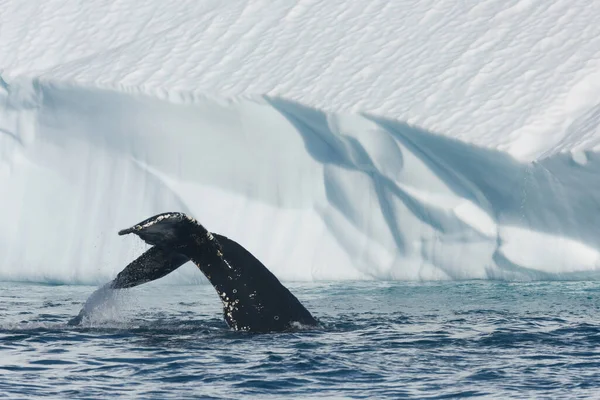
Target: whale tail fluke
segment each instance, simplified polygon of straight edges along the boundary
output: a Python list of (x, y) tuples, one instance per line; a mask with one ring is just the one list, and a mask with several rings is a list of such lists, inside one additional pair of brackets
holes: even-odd
[(129, 264), (118, 274), (116, 278), (107, 284), (95, 291), (88, 299), (77, 316), (71, 319), (68, 323), (69, 326), (80, 325), (85, 317), (89, 315), (93, 310), (103, 303), (103, 299), (108, 297), (108, 292), (117, 289), (131, 288), (164, 277), (190, 260), (185, 255), (167, 250), (158, 246), (154, 246), (145, 252)]
[(123, 269), (111, 283), (111, 289), (121, 289), (134, 287), (163, 277), (167, 275), (189, 261), (189, 258), (180, 253), (173, 252), (158, 246), (154, 246), (145, 252)]
[(67, 325), (79, 325), (83, 320), (95, 307), (96, 302), (94, 299), (102, 293), (116, 289), (124, 289), (133, 287), (162, 278), (175, 270), (190, 260), (187, 256), (177, 251), (184, 239), (192, 232), (205, 232), (205, 229), (192, 218), (182, 213), (172, 212), (155, 215), (129, 228), (118, 231), (119, 236), (134, 233), (147, 243), (154, 245), (129, 264), (110, 282), (95, 292), (88, 300), (78, 315), (69, 321)]
[(206, 229), (195, 220), (183, 213), (175, 212), (162, 213), (149, 218), (131, 227), (118, 232), (119, 235), (124, 235), (132, 233), (137, 235), (148, 244), (159, 246), (173, 250), (182, 242), (182, 238), (188, 237), (191, 233), (200, 231), (206, 233)]
[(223, 311), (225, 320), (233, 329), (260, 332), (283, 331), (298, 325), (314, 326), (319, 323), (291, 292), (279, 282), (275, 275), (239, 243), (222, 235), (209, 232), (194, 219), (183, 213), (171, 212), (153, 216), (129, 228), (119, 231), (119, 235), (134, 234), (153, 246), (124, 268), (115, 279), (92, 294), (79, 314), (68, 323), (77, 326), (107, 294), (116, 289), (129, 288), (164, 277), (184, 264), (192, 260), (208, 279), (215, 289), (223, 302)]

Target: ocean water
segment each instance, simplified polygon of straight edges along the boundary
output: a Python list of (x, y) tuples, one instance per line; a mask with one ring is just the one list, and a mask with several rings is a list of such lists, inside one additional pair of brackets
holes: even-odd
[(177, 286), (154, 283), (121, 292), (115, 299), (83, 326), (69, 328), (66, 324), (96, 287), (86, 286), (55, 286), (0, 282), (0, 398), (144, 398), (148, 399), (185, 398), (240, 399), (245, 398), (408, 398), (431, 399), (469, 397), (504, 398), (598, 398), (600, 394), (600, 282), (553, 282), (517, 283), (478, 281), (430, 283), (380, 282), (286, 284), (323, 324), (320, 328), (288, 333), (254, 335), (229, 331), (220, 315), (220, 303), (211, 285)]

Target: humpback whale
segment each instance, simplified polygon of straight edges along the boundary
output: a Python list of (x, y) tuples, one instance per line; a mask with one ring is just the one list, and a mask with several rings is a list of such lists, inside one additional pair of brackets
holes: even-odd
[[(102, 289), (121, 289), (134, 287), (163, 277), (189, 261), (193, 262), (202, 272), (215, 289), (222, 301), (224, 319), (232, 330), (264, 333), (290, 330), (298, 325), (312, 326), (317, 325), (317, 321), (292, 293), (256, 258), (242, 246), (233, 240), (222, 235), (210, 232), (193, 218), (181, 212), (169, 212), (153, 216), (129, 228), (119, 231), (119, 235), (135, 234), (152, 247), (124, 268), (116, 277)], [(87, 312), (85, 305), (81, 312), (68, 323), (72, 325), (80, 323)]]

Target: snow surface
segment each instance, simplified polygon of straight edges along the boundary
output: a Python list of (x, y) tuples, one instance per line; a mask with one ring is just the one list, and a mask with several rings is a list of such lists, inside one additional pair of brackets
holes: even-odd
[[(578, 279), (599, 277), (600, 191), (596, 184), (600, 175), (600, 26), (596, 21), (600, 4), (590, 0), (482, 0), (264, 1), (260, 0), (152, 2), (116, 1), (0, 0), (0, 269), (0, 280), (100, 283), (110, 279), (145, 248), (139, 242), (116, 236), (117, 231), (158, 212), (183, 210), (213, 230), (239, 240), (283, 280), (396, 279)], [(203, 278), (189, 264), (169, 279), (193, 283)]]

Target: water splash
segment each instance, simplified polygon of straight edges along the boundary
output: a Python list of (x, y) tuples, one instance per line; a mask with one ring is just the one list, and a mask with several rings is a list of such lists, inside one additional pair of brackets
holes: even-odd
[(67, 325), (79, 325), (85, 322), (91, 322), (96, 320), (109, 319), (114, 319), (119, 317), (118, 306), (118, 301), (121, 297), (121, 290), (112, 289), (111, 282), (109, 282), (92, 293), (87, 300), (78, 315), (69, 321)]

